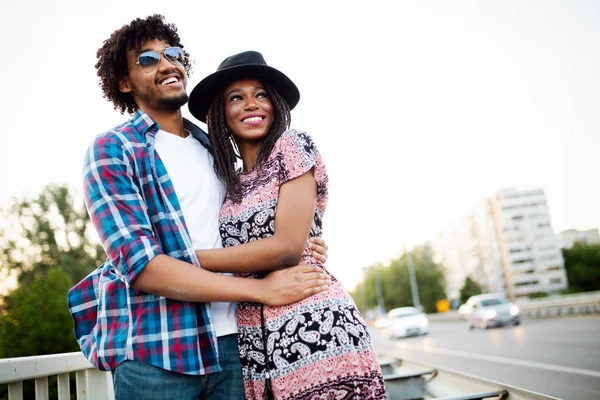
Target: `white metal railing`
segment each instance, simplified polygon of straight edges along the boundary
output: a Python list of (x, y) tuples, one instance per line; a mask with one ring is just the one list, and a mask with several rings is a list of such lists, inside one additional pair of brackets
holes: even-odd
[(395, 400), (411, 398), (428, 398), (461, 400), (470, 399), (478, 400), (485, 399), (540, 400), (561, 400), (554, 397), (486, 379), (449, 369), (404, 359), (398, 359), (392, 356), (379, 355), (389, 400)]
[(8, 400), (23, 400), (23, 381), (33, 379), (35, 380), (35, 400), (47, 400), (49, 395), (48, 377), (57, 375), (58, 400), (70, 400), (70, 382), (69, 373), (75, 372), (77, 397), (78, 400), (105, 400), (114, 398), (112, 386), (112, 377), (110, 373), (97, 370), (88, 361), (81, 352), (68, 353), (38, 356), (0, 359), (0, 384), (8, 384)]
[[(70, 400), (69, 372), (76, 372), (77, 400), (101, 400), (114, 399), (111, 373), (96, 370), (80, 352), (7, 359), (0, 359), (0, 383), (9, 383), (9, 400), (23, 399), (23, 380), (35, 379), (35, 400), (49, 399), (48, 376), (58, 376), (58, 400)], [(511, 386), (491, 381), (450, 370), (406, 360), (402, 361), (392, 357), (378, 356), (383, 370), (390, 400), (405, 399), (408, 390), (422, 390), (416, 398), (430, 398), (424, 395), (426, 386), (426, 392), (435, 396), (454, 396), (458, 399), (483, 399), (491, 396), (480, 397), (476, 396), (486, 393), (510, 395), (511, 400), (549, 400), (554, 398)], [(427, 370), (424, 374), (413, 375), (415, 371), (422, 371)], [(394, 392), (403, 393), (400, 397), (393, 396)], [(431, 375), (426, 380), (423, 375)], [(393, 371), (385, 371), (391, 367)], [(503, 395), (495, 398), (505, 398)]]
[(588, 292), (537, 299), (521, 301), (517, 303), (523, 316), (533, 318), (558, 316), (562, 315), (585, 314), (600, 314), (600, 291)]

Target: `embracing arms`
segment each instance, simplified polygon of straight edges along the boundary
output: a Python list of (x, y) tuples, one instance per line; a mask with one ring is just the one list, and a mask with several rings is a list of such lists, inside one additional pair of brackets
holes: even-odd
[(163, 251), (150, 220), (148, 207), (141, 193), (140, 181), (134, 173), (135, 148), (124, 146), (117, 136), (106, 135), (97, 138), (88, 151), (84, 168), (84, 189), (86, 204), (92, 221), (114, 268), (114, 272), (126, 285), (136, 289), (178, 300), (206, 302), (217, 301), (258, 301), (274, 305), (290, 303), (327, 289), (328, 277), (313, 266), (301, 266), (272, 274), (261, 282), (250, 282), (246, 279), (219, 275), (166, 255)]
[[(240, 245), (219, 249), (195, 251), (202, 267), (211, 271), (224, 272), (255, 272), (275, 270), (296, 265), (300, 262), (315, 213), (317, 194), (317, 186), (311, 169), (304, 174), (281, 185), (277, 205), (277, 210), (275, 218), (275, 231), (274, 236)], [(321, 238), (313, 238), (310, 243), (314, 253), (320, 261), (325, 261), (327, 248)]]
[(217, 274), (165, 255), (158, 255), (151, 260), (133, 284), (133, 288), (177, 300), (196, 302), (213, 302), (217, 301), (230, 302), (248, 301), (262, 303), (275, 306), (288, 304), (298, 301), (327, 289), (330, 283), (330, 278), (326, 276), (320, 268), (310, 265), (303, 265), (272, 273), (262, 280), (233, 277)]

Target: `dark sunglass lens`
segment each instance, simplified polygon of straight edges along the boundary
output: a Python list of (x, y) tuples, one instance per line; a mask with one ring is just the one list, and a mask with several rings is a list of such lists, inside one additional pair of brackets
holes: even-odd
[(157, 65), (160, 59), (160, 54), (157, 52), (153, 51), (149, 51), (141, 54), (138, 58), (138, 60), (140, 67), (145, 68), (149, 68), (153, 67)]
[(171, 47), (164, 50), (164, 55), (172, 62), (183, 63), (184, 57), (182, 49), (178, 47)]

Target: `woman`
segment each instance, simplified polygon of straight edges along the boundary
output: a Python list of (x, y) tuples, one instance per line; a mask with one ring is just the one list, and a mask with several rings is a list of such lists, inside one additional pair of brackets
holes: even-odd
[[(267, 65), (260, 53), (249, 51), (229, 57), (223, 61), (215, 73), (202, 80), (191, 93), (189, 107), (194, 116), (207, 124), (215, 159), (215, 171), (227, 188), (227, 195), (220, 214), (220, 229), (223, 245), (228, 249), (197, 251), (203, 268), (259, 279), (268, 271), (284, 265), (296, 265), (300, 260), (325, 268), (311, 253), (308, 236), (321, 236), (323, 214), (326, 206), (328, 178), (321, 156), (311, 138), (304, 132), (289, 129), (290, 111), (299, 101), (299, 92), (294, 83), (281, 72)], [(289, 306), (274, 307), (251, 303), (238, 303), (238, 335), (246, 398), (251, 399), (273, 398), (278, 399), (385, 399), (383, 378), (364, 323), (352, 299), (338, 280), (331, 276), (333, 283), (326, 291)], [(241, 172), (236, 170), (236, 148), (243, 163)], [(226, 272), (218, 267), (223, 265), (229, 266)], [(257, 264), (260, 268), (246, 268)]]

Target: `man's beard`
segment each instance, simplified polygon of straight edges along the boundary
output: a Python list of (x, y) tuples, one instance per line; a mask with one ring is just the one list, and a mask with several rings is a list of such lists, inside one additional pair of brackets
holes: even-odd
[(182, 106), (188, 102), (188, 96), (185, 92), (180, 95), (175, 97), (167, 98), (160, 98), (158, 101), (158, 106), (162, 109), (166, 111), (178, 111)]

